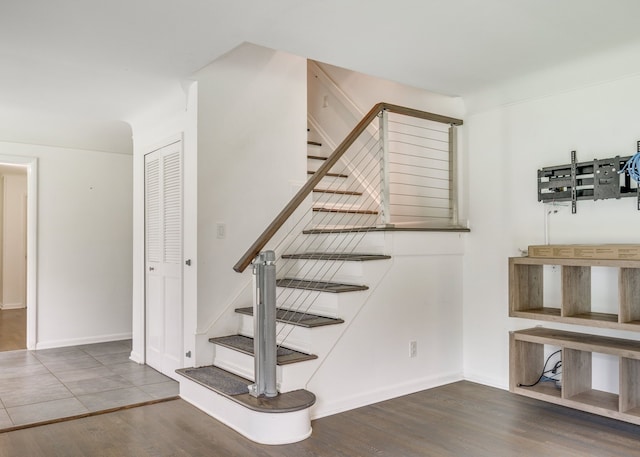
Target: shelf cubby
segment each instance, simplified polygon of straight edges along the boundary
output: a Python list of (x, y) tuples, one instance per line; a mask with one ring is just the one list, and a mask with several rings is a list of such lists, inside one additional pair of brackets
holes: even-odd
[[(530, 329), (510, 332), (510, 391), (522, 395), (629, 422), (640, 425), (640, 341), (621, 339), (537, 327)], [(593, 354), (604, 354), (608, 357), (613, 357), (619, 363), (619, 393), (604, 391), (593, 387)], [(543, 371), (545, 347), (560, 347), (562, 351), (562, 385), (561, 389), (550, 383), (540, 383), (532, 387), (526, 387), (521, 384), (532, 384), (531, 380), (538, 379)]]
[[(509, 259), (509, 316), (516, 317), (588, 326), (636, 331), (640, 331), (640, 261), (634, 260), (569, 259), (514, 257)], [(618, 273), (617, 293), (610, 294), (617, 303), (612, 303), (611, 309), (615, 312), (596, 311), (592, 305), (592, 267), (604, 267), (617, 269)], [(558, 303), (546, 304), (544, 297), (544, 266), (553, 266), (561, 268), (561, 296)]]

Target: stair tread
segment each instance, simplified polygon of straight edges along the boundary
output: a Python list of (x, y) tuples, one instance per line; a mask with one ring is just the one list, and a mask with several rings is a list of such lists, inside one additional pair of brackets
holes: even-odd
[(321, 160), (323, 161), (328, 159), (328, 157), (315, 155), (307, 155), (307, 159), (317, 160)]
[(363, 194), (362, 192), (343, 190), (335, 189), (337, 190), (329, 189), (317, 189), (317, 188), (313, 190), (313, 192), (318, 193), (329, 193), (334, 194), (347, 195), (362, 196)]
[(276, 281), (276, 285), (279, 287), (283, 287), (308, 290), (317, 291), (336, 293), (368, 290), (368, 286), (362, 285), (349, 284), (319, 281), (298, 279), (294, 278), (283, 278)]
[[(348, 178), (349, 176), (345, 174), (339, 173), (328, 173), (324, 176), (329, 177)], [(308, 175), (312, 175), (316, 173), (315, 171), (309, 170), (307, 172)]]
[(313, 146), (322, 146), (322, 143), (316, 141), (312, 141), (311, 140), (307, 141), (307, 144)]
[(299, 259), (322, 260), (352, 261), (360, 261), (383, 260), (390, 259), (391, 256), (379, 254), (346, 253), (313, 252), (305, 252), (307, 253), (287, 254), (282, 255), (282, 259)]
[[(304, 313), (283, 308), (277, 308), (276, 313), (276, 320), (283, 323), (291, 324), (302, 327), (310, 328), (344, 323), (344, 320), (337, 318), (322, 316), (311, 313)], [(236, 308), (235, 312), (252, 316), (253, 314), (253, 307)]]
[[(243, 335), (230, 335), (228, 336), (210, 338), (209, 342), (223, 346), (243, 353), (254, 357), (254, 339)], [(316, 355), (305, 353), (281, 346), (278, 346), (277, 351), (277, 365), (283, 365), (310, 360), (317, 359)]]
[(177, 373), (223, 396), (252, 410), (260, 412), (280, 413), (300, 411), (308, 408), (314, 404), (316, 399), (315, 395), (307, 390), (301, 389), (280, 394), (273, 398), (261, 397), (257, 398), (250, 395), (247, 387), (254, 382), (214, 366), (205, 366), (196, 368), (187, 368), (176, 370)]
[(351, 214), (357, 214), (376, 215), (380, 213), (375, 210), (365, 210), (356, 208), (340, 207), (327, 207), (319, 206), (317, 207), (313, 207), (313, 211), (316, 212), (344, 213)]

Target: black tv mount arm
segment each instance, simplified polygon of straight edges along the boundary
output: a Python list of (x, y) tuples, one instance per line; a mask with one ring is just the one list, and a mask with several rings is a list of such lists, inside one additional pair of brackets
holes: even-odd
[[(538, 201), (545, 203), (571, 201), (572, 214), (577, 213), (577, 200), (595, 200), (628, 197), (637, 197), (637, 209), (640, 210), (640, 195), (637, 182), (632, 185), (632, 180), (628, 173), (619, 173), (631, 156), (622, 157), (618, 156), (601, 160), (595, 159), (588, 162), (576, 162), (576, 151), (571, 151), (571, 164), (540, 168), (537, 173), (538, 189)], [(640, 153), (640, 140), (637, 147)]]

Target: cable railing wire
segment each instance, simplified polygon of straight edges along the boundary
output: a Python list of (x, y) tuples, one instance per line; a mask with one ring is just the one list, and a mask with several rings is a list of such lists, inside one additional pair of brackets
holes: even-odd
[[(349, 175), (349, 178), (325, 175), (314, 183), (316, 188), (305, 197), (286, 222), (272, 235), (275, 252), (282, 267), (278, 269), (278, 279), (288, 278), (317, 283), (334, 281), (347, 261), (345, 254), (357, 253), (358, 248), (367, 233), (393, 220), (394, 216), (407, 217), (423, 220), (447, 219), (433, 214), (398, 214), (393, 208), (403, 207), (421, 210), (450, 210), (450, 208), (434, 206), (425, 202), (449, 199), (432, 195), (417, 195), (406, 190), (394, 192), (394, 187), (423, 189), (450, 192), (450, 187), (437, 187), (421, 184), (391, 180), (385, 184), (381, 178), (381, 164), (406, 167), (418, 170), (448, 172), (439, 167), (398, 162), (404, 158), (424, 160), (431, 164), (448, 160), (430, 156), (426, 151), (451, 152), (398, 138), (419, 138), (427, 144), (431, 142), (449, 142), (428, 134), (420, 135), (415, 130), (446, 135), (447, 131), (425, 126), (388, 120), (395, 128), (386, 132), (387, 141), (399, 150), (389, 152), (393, 160), (384, 159), (378, 128), (373, 117), (370, 130), (362, 130), (361, 139), (355, 139), (339, 160), (333, 159), (331, 169), (320, 166), (324, 172)], [(321, 296), (321, 289), (309, 293), (309, 289), (281, 287), (278, 291), (277, 303), (281, 303), (285, 315), (297, 316), (298, 322), (303, 319)], [(295, 329), (295, 321), (289, 323), (279, 324), (277, 332), (278, 347), (282, 345)], [(390, 171), (389, 176), (403, 176), (431, 182), (450, 180), (418, 173)], [(380, 205), (386, 196), (383, 190), (384, 184), (390, 187), (388, 207), (390, 212), (384, 215)], [(423, 203), (394, 203), (394, 196), (414, 198)], [(299, 254), (290, 259), (283, 259), (283, 254)], [(403, 145), (411, 148), (410, 152), (400, 150)], [(459, 125), (461, 121), (454, 120), (450, 125)], [(314, 251), (323, 253), (314, 258)], [(402, 125), (412, 132), (402, 131)], [(318, 171), (309, 170), (311, 176)], [(327, 190), (322, 194), (318, 189)], [(393, 107), (402, 111), (403, 107)], [(431, 115), (439, 119), (443, 116)]]

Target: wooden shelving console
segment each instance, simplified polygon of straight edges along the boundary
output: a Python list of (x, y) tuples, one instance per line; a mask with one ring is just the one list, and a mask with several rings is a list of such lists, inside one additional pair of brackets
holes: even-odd
[[(562, 259), (550, 258), (513, 257), (509, 259), (509, 316), (516, 317), (614, 329), (640, 331), (640, 260)], [(618, 269), (617, 313), (593, 312), (591, 308), (591, 267), (612, 267)], [(560, 266), (562, 289), (561, 303), (549, 306), (543, 300), (543, 268), (546, 265)]]
[[(612, 338), (536, 327), (531, 329), (510, 332), (510, 391), (522, 395), (640, 425), (640, 341)], [(597, 390), (592, 387), (592, 353), (599, 353), (619, 357), (619, 394)], [(542, 372), (545, 361), (544, 346), (561, 347), (562, 355), (562, 385), (558, 388), (555, 383), (542, 382), (530, 387), (523, 387), (535, 382)]]

